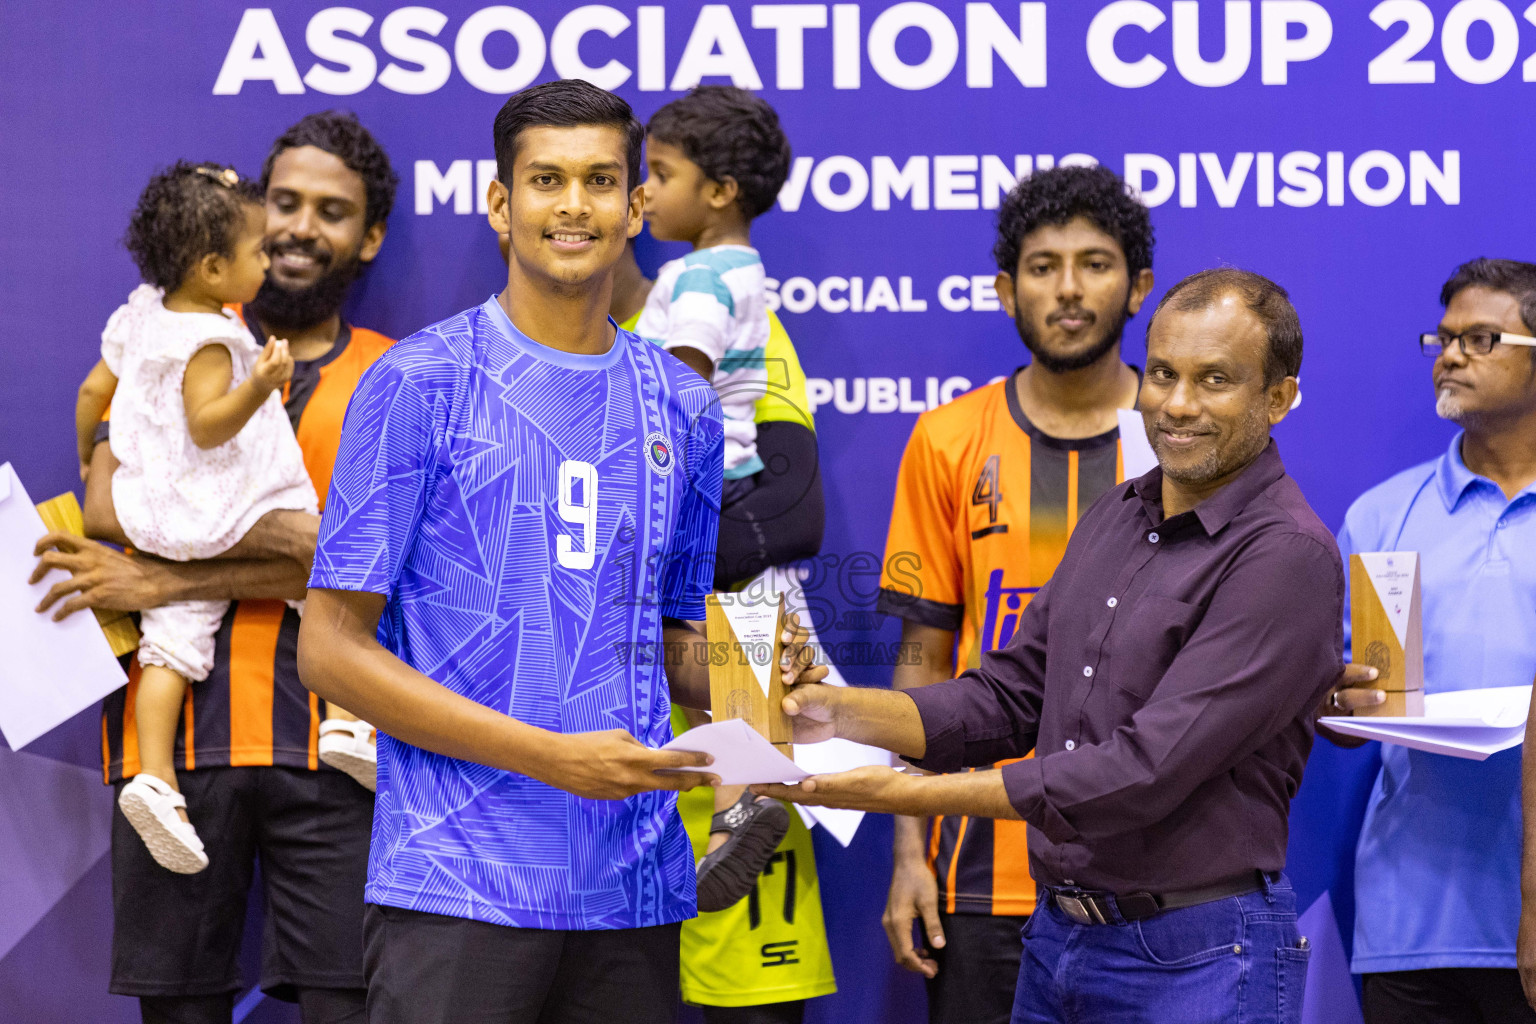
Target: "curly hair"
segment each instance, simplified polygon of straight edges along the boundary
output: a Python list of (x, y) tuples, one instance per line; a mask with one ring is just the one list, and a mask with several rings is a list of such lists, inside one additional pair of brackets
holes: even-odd
[(1069, 166), (1040, 171), (1021, 180), (1009, 193), (998, 212), (998, 233), (993, 252), (999, 271), (1016, 275), (1024, 237), (1043, 226), (1064, 224), (1077, 217), (1084, 217), (1119, 243), (1131, 278), (1153, 265), (1154, 235), (1148, 210), (1130, 191), (1119, 175), (1101, 165), (1087, 167)]
[(199, 260), (212, 253), (232, 258), (247, 207), (260, 204), (260, 192), (253, 183), (222, 164), (180, 161), (156, 174), (141, 193), (123, 241), (145, 281), (170, 292), (179, 287)]
[(368, 226), (385, 221), (392, 209), (399, 180), (386, 153), (374, 137), (351, 112), (331, 110), (308, 115), (293, 125), (274, 142), (262, 168), (260, 184), (263, 193), (268, 188), (275, 160), (286, 150), (308, 146), (313, 146), (338, 158), (364, 181), (366, 200), (365, 219)]
[(1529, 331), (1536, 332), (1536, 265), (1519, 261), (1483, 257), (1461, 264), (1443, 286), (1440, 296), (1441, 306), (1446, 307), (1458, 293), (1467, 288), (1477, 286), (1508, 295), (1518, 300), (1521, 320)]
[(791, 149), (776, 112), (766, 101), (746, 90), (730, 86), (696, 86), (689, 94), (663, 106), (651, 118), (646, 128), (648, 136), (679, 148), (708, 178), (719, 183), (729, 177), (738, 183), (740, 206), (750, 220), (760, 216), (772, 206), (790, 171)]
[(643, 129), (628, 103), (618, 96), (578, 79), (562, 79), (527, 88), (511, 96), (498, 112), (493, 125), (493, 136), (498, 178), (503, 183), (510, 182), (521, 131), (535, 127), (610, 126), (619, 129), (626, 137), (627, 189), (631, 191), (639, 185)]

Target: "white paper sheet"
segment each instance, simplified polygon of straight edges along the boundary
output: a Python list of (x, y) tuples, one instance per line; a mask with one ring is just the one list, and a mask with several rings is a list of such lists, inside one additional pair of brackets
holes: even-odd
[(1322, 723), (1343, 734), (1445, 755), (1481, 761), (1500, 751), (1520, 745), (1523, 741), (1532, 687), (1525, 685), (1442, 692), (1425, 695), (1425, 717), (1374, 717), (1332, 716), (1321, 719)]
[(34, 609), (53, 584), (69, 575), (56, 569), (35, 586), (26, 583), (36, 564), (33, 547), (48, 531), (10, 463), (0, 464), (0, 633), (6, 640), (6, 656), (0, 660), (0, 730), (11, 749), (20, 749), (103, 698), (127, 680), (94, 616), (82, 610), (56, 624), (50, 614), (38, 615)]
[(670, 741), (662, 749), (704, 752), (713, 756), (715, 762), (705, 770), (718, 776), (723, 785), (741, 785), (797, 782), (810, 774), (772, 746), (767, 740), (740, 719), (730, 719), (693, 728)]
[(1158, 464), (1155, 453), (1147, 439), (1142, 415), (1137, 410), (1118, 410), (1118, 423), (1125, 480), (1132, 480), (1156, 468)]

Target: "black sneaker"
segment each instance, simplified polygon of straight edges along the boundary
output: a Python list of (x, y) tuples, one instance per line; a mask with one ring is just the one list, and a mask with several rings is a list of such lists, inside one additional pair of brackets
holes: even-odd
[(747, 791), (735, 805), (711, 817), (711, 833), (726, 832), (729, 836), (724, 844), (701, 860), (697, 868), (698, 909), (701, 913), (723, 910), (735, 904), (750, 893), (759, 875), (788, 831), (790, 820), (788, 810), (778, 801), (767, 798), (758, 798)]

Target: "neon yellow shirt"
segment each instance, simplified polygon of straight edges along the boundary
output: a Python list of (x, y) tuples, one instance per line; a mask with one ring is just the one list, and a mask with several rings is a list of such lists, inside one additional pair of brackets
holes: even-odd
[[(681, 987), (684, 1000), (692, 1004), (727, 1007), (750, 1006), (807, 999), (837, 991), (825, 930), (812, 837), (792, 808), (790, 829), (759, 878), (753, 892), (731, 907), (683, 922), (681, 940)], [(713, 789), (701, 787), (679, 795), (678, 807), (697, 859), (705, 855), (713, 806)], [(674, 707), (672, 722), (675, 734), (689, 727), (680, 709)]]
[[(681, 942), (681, 987), (684, 1000), (692, 1004), (725, 1007), (751, 1006), (808, 999), (837, 991), (825, 930), (812, 838), (797, 813), (791, 812), (791, 827), (759, 879), (753, 893), (727, 910), (703, 914), (683, 924)], [(792, 342), (775, 313), (769, 312), (770, 334), (766, 352), (767, 390), (755, 405), (754, 422), (794, 422), (815, 430), (807, 398), (806, 378)], [(703, 787), (679, 795), (678, 808), (698, 859), (704, 855), (713, 808), (713, 790)], [(679, 708), (672, 709), (674, 734), (689, 729)], [(619, 326), (633, 331), (639, 313)]]

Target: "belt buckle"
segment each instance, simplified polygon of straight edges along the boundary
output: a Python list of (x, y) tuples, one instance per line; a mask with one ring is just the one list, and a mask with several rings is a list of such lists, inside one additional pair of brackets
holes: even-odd
[(1054, 895), (1058, 907), (1071, 919), (1078, 924), (1089, 925), (1107, 923), (1107, 919), (1085, 894), (1073, 895), (1058, 891)]
[(1081, 899), (1060, 893), (1056, 893), (1055, 898), (1057, 905), (1070, 919), (1079, 924), (1090, 924), (1094, 923)]

